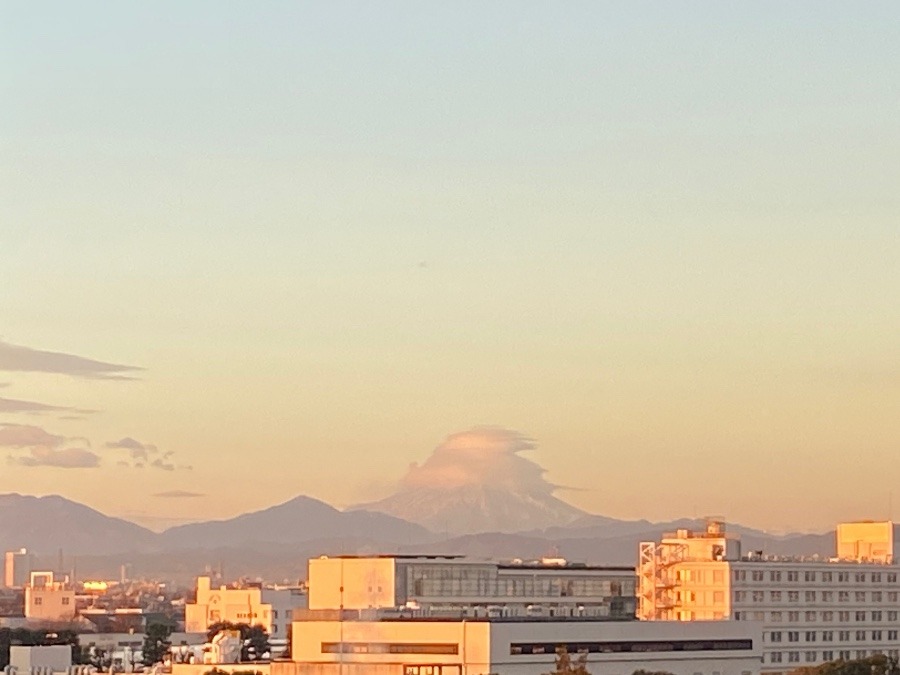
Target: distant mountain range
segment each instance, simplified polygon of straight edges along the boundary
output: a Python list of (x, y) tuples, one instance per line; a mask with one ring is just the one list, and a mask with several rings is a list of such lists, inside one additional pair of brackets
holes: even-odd
[[(40, 564), (55, 568), (60, 549), (65, 553), (67, 570), (77, 565), (79, 577), (93, 576), (116, 577), (120, 563), (130, 563), (135, 576), (162, 577), (187, 583), (203, 569), (224, 567), (227, 579), (245, 575), (277, 579), (305, 578), (306, 558), (325, 554), (376, 553), (417, 553), (458, 554), (497, 559), (533, 559), (551, 555), (600, 564), (635, 565), (640, 541), (657, 540), (663, 532), (681, 528), (700, 528), (703, 522), (688, 519), (655, 524), (645, 520), (625, 521), (587, 514), (567, 505), (533, 504), (535, 510), (523, 513), (521, 532), (490, 531), (490, 525), (498, 521), (487, 518), (481, 533), (475, 513), (504, 512), (518, 502), (515, 494), (462, 494), (463, 507), (449, 499), (442, 510), (433, 508), (438, 502), (434, 499), (423, 501), (419, 519), (435, 529), (362, 507), (342, 512), (318, 500), (302, 496), (264, 510), (229, 519), (183, 525), (158, 533), (58, 496), (37, 497), (14, 494), (0, 495), (0, 551), (28, 548), (38, 556)], [(831, 555), (834, 549), (834, 533), (774, 535), (738, 525), (729, 525), (729, 531), (741, 534), (744, 550), (762, 550), (775, 555)], [(464, 528), (447, 526), (453, 518), (468, 518)], [(397, 501), (386, 505), (413, 509), (415, 498), (405, 505)], [(441, 534), (439, 530), (471, 532), (467, 534)], [(368, 508), (386, 507), (380, 502)]]

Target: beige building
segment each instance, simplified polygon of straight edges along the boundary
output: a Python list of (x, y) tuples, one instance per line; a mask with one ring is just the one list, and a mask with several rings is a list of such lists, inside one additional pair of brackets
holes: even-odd
[[(639, 618), (649, 621), (697, 621), (726, 619), (759, 623), (763, 628), (764, 673), (779, 673), (832, 660), (862, 658), (880, 653), (900, 658), (900, 600), (900, 568), (882, 561), (892, 559), (892, 552), (884, 553), (884, 527), (843, 529), (852, 538), (855, 556), (844, 555), (827, 560), (766, 557), (757, 552), (742, 557), (737, 541), (727, 535), (722, 521), (710, 521), (705, 532), (679, 531), (656, 542), (643, 542), (640, 547), (639, 578)], [(873, 552), (879, 553), (882, 562), (872, 562)]]
[(586, 651), (591, 675), (628, 675), (638, 669), (666, 671), (679, 675), (757, 675), (760, 663), (760, 627), (736, 622), (697, 622), (690, 624), (671, 622), (603, 621), (566, 618), (542, 619), (513, 618), (499, 619), (483, 618), (474, 620), (438, 620), (306, 621), (293, 623), (292, 663), (273, 662), (271, 675), (486, 675), (493, 672), (508, 675), (536, 675), (552, 670), (557, 647), (564, 646), (572, 655)]
[(28, 582), (31, 571), (31, 557), (25, 548), (15, 551), (9, 551), (5, 553), (4, 560), (4, 586), (7, 588), (23, 588)]
[(837, 558), (841, 560), (851, 560), (861, 562), (872, 562), (888, 564), (893, 562), (893, 523), (888, 521), (877, 522), (873, 521), (862, 521), (860, 522), (842, 523), (837, 526), (836, 533), (837, 544), (836, 548)]
[(31, 572), (29, 583), (25, 586), (24, 605), (24, 612), (27, 620), (37, 622), (53, 622), (70, 621), (74, 619), (76, 614), (75, 597), (75, 592), (67, 580), (61, 581), (55, 581), (53, 572)]
[(204, 576), (197, 579), (196, 601), (185, 605), (185, 633), (204, 633), (212, 625), (220, 622), (243, 623), (250, 625), (262, 625), (271, 635), (273, 621), (271, 605), (262, 601), (262, 589), (258, 586), (235, 588), (224, 586), (212, 589), (210, 578)]
[(312, 558), (308, 564), (309, 610), (403, 608), (432, 613), (448, 612), (469, 615), (552, 617), (563, 616), (633, 619), (635, 614), (636, 579), (633, 567), (601, 567), (570, 563), (560, 559), (550, 559), (532, 563), (504, 564), (466, 559), (458, 556), (348, 556)]

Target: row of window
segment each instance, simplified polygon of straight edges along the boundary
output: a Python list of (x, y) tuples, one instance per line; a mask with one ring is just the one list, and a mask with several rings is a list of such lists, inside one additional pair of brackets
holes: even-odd
[(811, 663), (820, 661), (849, 660), (853, 658), (858, 659), (863, 659), (873, 655), (877, 655), (885, 653), (889, 656), (895, 659), (900, 658), (900, 650), (893, 649), (886, 652), (878, 650), (871, 651), (865, 650), (837, 650), (839, 651), (825, 650), (820, 653), (816, 651), (807, 651), (771, 652), (768, 656), (769, 663), (800, 663), (802, 654), (804, 662)]
[(774, 643), (782, 642), (784, 637), (789, 642), (800, 642), (802, 637), (804, 642), (834, 642), (836, 634), (838, 642), (847, 642), (852, 640), (859, 641), (866, 641), (868, 632), (872, 641), (880, 641), (884, 639), (895, 642), (898, 638), (898, 631), (894, 629), (885, 631), (880, 629), (871, 631), (861, 630), (852, 631), (848, 630), (833, 631), (829, 630), (819, 632), (815, 631), (771, 631), (768, 635), (768, 641)]
[(836, 602), (841, 603), (881, 603), (885, 601), (895, 604), (900, 596), (897, 591), (884, 592), (880, 591), (823, 591), (807, 590), (803, 591), (795, 590), (784, 591), (780, 590), (755, 590), (751, 591), (737, 590), (734, 594), (735, 602), (745, 602), (750, 601), (755, 603), (770, 602), (782, 602), (797, 603), (802, 601), (806, 603), (813, 603), (817, 602), (830, 603)]
[(817, 571), (809, 570), (802, 572), (795, 570), (791, 571), (773, 570), (748, 570), (736, 569), (733, 575), (735, 581), (741, 581), (764, 582), (768, 576), (769, 582), (780, 582), (784, 579), (788, 582), (799, 582), (802, 578), (803, 582), (812, 583), (818, 582), (829, 583), (833, 582), (844, 583), (881, 583), (885, 581), (889, 583), (897, 583), (898, 579), (897, 572), (873, 572), (859, 571), (855, 572), (845, 571)]
[(827, 610), (823, 611), (772, 611), (768, 612), (760, 611), (734, 611), (734, 620), (755, 621), (774, 623), (781, 623), (786, 621), (790, 623), (807, 622), (818, 622), (829, 623), (837, 621), (838, 623), (859, 622), (872, 622), (876, 623), (884, 621), (893, 622), (898, 621), (898, 610), (873, 610), (868, 612), (863, 610), (850, 611), (846, 610), (836, 611)]
[(634, 641), (571, 642), (567, 643), (546, 642), (536, 643), (510, 643), (510, 655), (535, 654), (553, 654), (564, 648), (569, 654), (582, 653), (635, 653), (717, 651), (744, 651), (753, 649), (753, 641), (749, 639), (715, 639), (709, 640)]

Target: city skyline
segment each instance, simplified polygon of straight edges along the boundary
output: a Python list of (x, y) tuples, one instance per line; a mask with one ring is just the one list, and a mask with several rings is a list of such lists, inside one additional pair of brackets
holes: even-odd
[(530, 441), (494, 465), (490, 448), (477, 456), (482, 476), (533, 461), (557, 496), (586, 511), (618, 518), (660, 521), (711, 514), (771, 531), (824, 531), (837, 522), (891, 516), (900, 434), (900, 303), (898, 74), (900, 27), (893, 3), (726, 4), (474, 3), (460, 9), (416, 3), (229, 6), (207, 2), (112, 6), (90, 3), (8, 6), (0, 30), (0, 85), (9, 103), (0, 114), (0, 493), (58, 494), (154, 528), (262, 509), (303, 493), (341, 507), (379, 500), (423, 473), (448, 436), (480, 428), (503, 428)]

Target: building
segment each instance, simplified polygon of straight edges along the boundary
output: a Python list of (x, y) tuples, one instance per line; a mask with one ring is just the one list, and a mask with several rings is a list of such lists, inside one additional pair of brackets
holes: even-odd
[(75, 591), (65, 578), (61, 581), (55, 580), (53, 572), (31, 572), (29, 583), (25, 587), (24, 602), (25, 618), (32, 622), (64, 622), (74, 620), (76, 614)]
[(37, 672), (58, 673), (68, 673), (72, 666), (72, 648), (68, 645), (36, 646), (20, 646), (14, 645), (9, 648), (9, 662), (12, 672), (31, 673)]
[(17, 551), (10, 551), (5, 553), (4, 564), (4, 586), (7, 588), (23, 588), (28, 582), (31, 571), (32, 556), (27, 551), (27, 549), (23, 548)]
[(291, 662), (272, 662), (272, 675), (486, 675), (493, 672), (508, 675), (537, 675), (552, 670), (557, 649), (563, 645), (572, 655), (586, 651), (591, 675), (629, 675), (639, 669), (670, 672), (676, 675), (757, 675), (760, 665), (760, 626), (741, 622), (646, 622), (567, 618), (483, 618), (475, 619), (386, 619), (366, 621), (306, 621), (294, 623)]
[(660, 542), (645, 542), (640, 545), (639, 574), (639, 618), (650, 621), (671, 620), (686, 621), (731, 619), (740, 622), (759, 622), (763, 628), (763, 673), (777, 673), (838, 659), (857, 659), (881, 653), (900, 658), (898, 567), (884, 561), (892, 560), (892, 551), (884, 552), (884, 528), (837, 528), (853, 541), (854, 556), (838, 556), (829, 560), (768, 557), (759, 552), (742, 556), (738, 539), (728, 536), (723, 522), (711, 519), (703, 532), (680, 531), (663, 537)]
[(189, 633), (205, 633), (211, 625), (222, 622), (239, 623), (263, 626), (269, 634), (274, 646), (286, 645), (294, 609), (306, 608), (306, 596), (297, 587), (285, 587), (263, 588), (261, 584), (249, 584), (239, 587), (227, 587), (211, 588), (210, 577), (199, 577), (197, 581), (196, 602), (185, 604), (185, 631)]
[(603, 618), (634, 619), (636, 609), (634, 569), (626, 567), (597, 567), (570, 563), (560, 559), (548, 559), (535, 563), (504, 564), (470, 560), (457, 556), (346, 556), (313, 558), (308, 561), (309, 610), (334, 609), (407, 608), (430, 611), (507, 616), (583, 616)]
[(893, 523), (888, 522), (861, 521), (863, 522), (842, 523), (837, 526), (836, 533), (837, 544), (836, 551), (838, 559), (889, 564), (893, 562)]

